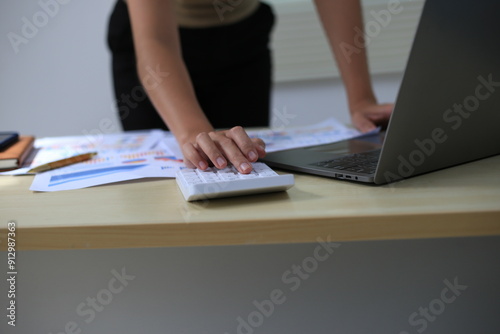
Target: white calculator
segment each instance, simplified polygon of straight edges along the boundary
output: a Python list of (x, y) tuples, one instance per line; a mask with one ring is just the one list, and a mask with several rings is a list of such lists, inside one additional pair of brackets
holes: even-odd
[(290, 188), (294, 185), (294, 178), (293, 174), (280, 175), (263, 163), (252, 163), (253, 169), (251, 173), (247, 174), (240, 174), (234, 166), (229, 166), (223, 169), (218, 169), (214, 167), (207, 168), (206, 170), (194, 169), (183, 169), (177, 172), (176, 179), (178, 185), (186, 201), (193, 201), (214, 198), (244, 195), (271, 192), (284, 191)]

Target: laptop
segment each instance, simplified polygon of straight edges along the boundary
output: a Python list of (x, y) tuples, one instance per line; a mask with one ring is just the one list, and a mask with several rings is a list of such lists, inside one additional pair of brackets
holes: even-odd
[(262, 161), (273, 167), (346, 180), (376, 184), (383, 184), (500, 154), (500, 21), (497, 16), (500, 11), (500, 0), (426, 0), (391, 118), (385, 132), (330, 144), (313, 146), (269, 153)]

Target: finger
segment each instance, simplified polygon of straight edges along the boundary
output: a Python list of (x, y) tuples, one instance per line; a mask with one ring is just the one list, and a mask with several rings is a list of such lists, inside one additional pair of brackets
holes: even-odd
[(241, 151), (240, 149), (232, 139), (223, 134), (212, 134), (212, 138), (213, 138), (229, 161), (237, 168), (240, 173), (247, 174), (252, 171), (252, 166), (248, 160)]
[(357, 112), (356, 114), (365, 118), (376, 126), (380, 126), (384, 128), (388, 125), (392, 112), (394, 105), (392, 104), (385, 104), (383, 105), (372, 105), (368, 107)]
[(200, 153), (196, 147), (191, 143), (187, 143), (182, 146), (182, 150), (184, 157), (184, 162), (188, 168), (198, 168), (204, 170), (208, 168), (208, 164), (206, 160)]
[(353, 122), (356, 128), (362, 132), (365, 133), (374, 130), (376, 127), (374, 123), (369, 120), (369, 119), (358, 113), (353, 115)]
[(394, 104), (392, 103), (387, 103), (385, 104), (381, 104), (375, 105), (375, 110), (380, 112), (383, 113), (392, 112), (392, 111), (394, 108)]
[(371, 118), (376, 118), (385, 119), (389, 118), (394, 108), (394, 104), (384, 104), (382, 105), (375, 105), (370, 107), (366, 109), (364, 113)]
[(224, 155), (219, 148), (219, 147), (213, 139), (209, 133), (204, 132), (199, 134), (198, 134), (196, 138), (196, 142), (200, 149), (217, 168), (221, 169), (227, 167), (227, 161), (224, 157)]
[(203, 151), (198, 144), (199, 143), (194, 143), (193, 145), (196, 149), (202, 158), (209, 163), (210, 166), (210, 159), (208, 157)]
[(259, 158), (261, 158), (265, 157), (266, 153), (265, 148), (266, 147), (265, 143), (262, 139), (258, 138), (251, 138), (251, 139), (254, 144), (256, 149), (259, 156)]
[(260, 157), (254, 144), (244, 129), (240, 125), (232, 128), (228, 131), (226, 131), (225, 135), (233, 140), (239, 149), (245, 156), (250, 162), (255, 162)]

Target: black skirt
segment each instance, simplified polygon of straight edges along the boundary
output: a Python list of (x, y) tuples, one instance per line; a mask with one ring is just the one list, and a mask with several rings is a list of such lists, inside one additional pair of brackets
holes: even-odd
[[(207, 28), (179, 28), (180, 38), (183, 58), (192, 81), (197, 99), (202, 109), (215, 128), (228, 128), (238, 125), (246, 127), (269, 125), (272, 67), (271, 52), (269, 48), (270, 36), (275, 18), (270, 6), (262, 2), (256, 12), (243, 20), (234, 24)], [(112, 71), (117, 110), (124, 130), (134, 130), (160, 128), (167, 128), (144, 91), (137, 74), (136, 60), (130, 22), (126, 2), (118, 0), (110, 17), (108, 31), (108, 44), (112, 54)]]

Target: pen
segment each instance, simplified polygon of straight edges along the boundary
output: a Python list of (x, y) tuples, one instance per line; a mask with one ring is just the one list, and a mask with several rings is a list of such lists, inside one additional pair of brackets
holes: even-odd
[(38, 173), (47, 171), (66, 166), (91, 159), (93, 156), (97, 155), (97, 152), (93, 152), (91, 153), (87, 153), (67, 158), (59, 160), (38, 166), (29, 170), (27, 173)]

